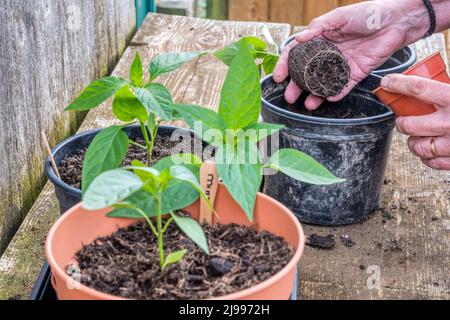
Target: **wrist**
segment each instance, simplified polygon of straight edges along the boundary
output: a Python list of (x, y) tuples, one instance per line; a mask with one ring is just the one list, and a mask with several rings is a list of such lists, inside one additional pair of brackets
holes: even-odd
[[(430, 18), (429, 13), (423, 1), (424, 0), (382, 0), (385, 6), (385, 17), (383, 20), (383, 28), (385, 28), (397, 31), (401, 38), (401, 46), (405, 46), (421, 39), (426, 35), (430, 27)], [(436, 2), (440, 2), (441, 0), (432, 1), (434, 7)]]
[[(428, 33), (430, 26), (430, 15), (425, 5), (423, 0), (379, 0), (384, 8), (383, 13), (383, 28), (394, 28), (403, 33), (403, 41), (402, 45), (408, 45), (421, 39)], [(450, 28), (450, 0), (430, 0), (433, 6), (436, 16), (436, 31), (438, 32)]]

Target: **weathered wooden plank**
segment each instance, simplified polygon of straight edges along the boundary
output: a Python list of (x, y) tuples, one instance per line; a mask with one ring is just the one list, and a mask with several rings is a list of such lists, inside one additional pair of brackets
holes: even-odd
[[(146, 69), (151, 57), (159, 53), (173, 51), (205, 50), (214, 50), (220, 48), (244, 35), (261, 35), (263, 24), (250, 22), (244, 23), (205, 20), (201, 19), (150, 14), (144, 22), (141, 29), (132, 40), (133, 46), (128, 47), (114, 70), (113, 75), (127, 77), (129, 68), (136, 52), (140, 52)], [(47, 184), (20, 229), (0, 260), (0, 300), (11, 297), (22, 298), (27, 298), (44, 260), (44, 249), (42, 240), (50, 227), (51, 222), (57, 218), (58, 210), (51, 185)], [(178, 102), (193, 103), (215, 107), (218, 103), (218, 91), (223, 81), (227, 68), (220, 63), (207, 56), (191, 63), (174, 73), (160, 79), (174, 93), (174, 100)], [(113, 123), (110, 100), (98, 108), (91, 111), (83, 122), (80, 131), (106, 126)], [(282, 24), (267, 24), (278, 43), (289, 34), (290, 26)], [(37, 221), (44, 221), (38, 225)]]
[(268, 21), (269, 19), (270, 0), (228, 0), (228, 17), (230, 20), (243, 21)]
[[(299, 292), (300, 298), (309, 299), (450, 299), (450, 285), (448, 281), (448, 272), (450, 265), (450, 195), (450, 175), (446, 172), (436, 171), (426, 167), (415, 157), (409, 151), (406, 144), (407, 137), (395, 133), (386, 174), (387, 184), (383, 187), (381, 210), (374, 214), (369, 221), (358, 225), (335, 228), (328, 228), (304, 225), (306, 234), (336, 235), (337, 247), (330, 251), (319, 251), (307, 247), (300, 268), (300, 281)], [(436, 34), (427, 41), (422, 40), (412, 46), (416, 51), (420, 60), (437, 49), (447, 59), (443, 34)], [(340, 239), (341, 235), (349, 235), (357, 244), (351, 248), (344, 247)], [(380, 271), (380, 287), (367, 286), (367, 281), (372, 280), (378, 267)], [(300, 32), (304, 27), (294, 27), (294, 32)]]
[(40, 141), (40, 131), (45, 130), (53, 143), (75, 131), (85, 115), (64, 113), (63, 108), (83, 86), (93, 79), (110, 72), (125, 48), (126, 44), (134, 30), (135, 20), (134, 1), (130, 0), (99, 1), (95, 0), (72, 0), (58, 1), (44, 0), (34, 1), (0, 0), (0, 65), (0, 104), (2, 108), (0, 115), (0, 141), (0, 161), (2, 165), (0, 169), (0, 253), (2, 253), (41, 190), (45, 181), (43, 171), (44, 151)]
[(339, 3), (338, 4), (338, 0), (317, 0), (313, 1), (308, 1), (305, 3), (304, 16), (304, 23), (307, 24), (313, 19), (330, 11), (338, 7)]
[(339, 0), (339, 6), (345, 6), (358, 3), (362, 1), (363, 0)]
[(292, 25), (300, 25), (304, 24), (304, 9), (306, 1), (302, 0), (270, 0), (270, 11), (269, 13), (270, 17), (270, 21), (275, 22), (279, 22), (288, 23)]

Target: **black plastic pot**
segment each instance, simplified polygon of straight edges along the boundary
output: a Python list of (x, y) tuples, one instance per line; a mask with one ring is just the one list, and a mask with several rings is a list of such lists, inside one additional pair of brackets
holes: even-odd
[[(53, 170), (49, 157), (48, 157), (45, 164), (45, 169), (47, 176), (54, 185), (56, 194), (60, 207), (60, 213), (63, 213), (81, 201), (82, 194), (80, 190), (69, 185), (57, 177)], [(70, 137), (59, 144), (51, 151), (58, 167), (61, 161), (72, 155), (77, 153), (81, 150), (86, 149), (94, 138), (102, 129), (97, 129)], [(144, 139), (139, 125), (132, 125), (125, 128), (124, 130), (132, 140), (139, 139)], [(161, 126), (158, 131), (158, 135), (171, 136), (174, 130), (184, 130), (192, 136), (190, 137), (194, 137), (194, 133), (190, 130), (172, 126)]]
[[(342, 225), (356, 223), (366, 220), (370, 212), (379, 207), (380, 192), (382, 187), (395, 120), (395, 115), (372, 95), (357, 88), (343, 100), (337, 103), (325, 103), (322, 108), (331, 108), (344, 114), (351, 112), (355, 114), (362, 112), (367, 116), (363, 118), (339, 119), (316, 117), (299, 114), (286, 110), (287, 104), (284, 99), (284, 93), (287, 82), (278, 85), (272, 80), (272, 76), (268, 76), (262, 80), (262, 117), (266, 122), (282, 124), (287, 127), (280, 132), (279, 147), (297, 149), (313, 157), (338, 177), (348, 179), (345, 183), (326, 186), (311, 185), (297, 181), (283, 174), (267, 175), (265, 181), (264, 192), (278, 200), (290, 208), (302, 222), (320, 225)], [(295, 106), (302, 107), (306, 96), (303, 94)]]
[[(415, 64), (417, 60), (417, 56), (414, 50), (409, 47), (404, 47), (393, 54), (383, 65), (372, 72), (374, 76), (370, 76), (362, 81), (360, 84), (360, 86), (368, 91), (372, 91), (379, 87), (382, 76), (383, 77), (386, 75), (396, 73), (402, 73)], [(292, 35), (284, 40), (280, 47), (280, 52), (285, 48), (287, 44), (294, 40), (295, 36), (296, 35)]]

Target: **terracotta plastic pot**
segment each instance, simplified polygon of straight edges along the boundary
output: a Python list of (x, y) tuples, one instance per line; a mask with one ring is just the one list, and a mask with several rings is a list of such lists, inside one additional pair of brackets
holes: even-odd
[[(373, 92), (381, 101), (390, 107), (397, 116), (416, 116), (427, 115), (433, 113), (437, 110), (435, 106), (415, 98), (386, 91), (386, 90), (380, 87)], [(439, 52), (434, 54), (423, 60), (404, 72), (402, 73), (405, 75), (414, 75), (450, 84), (450, 79), (446, 69), (446, 65)]]
[[(82, 244), (89, 244), (98, 237), (110, 235), (120, 228), (128, 226), (136, 222), (136, 220), (110, 218), (105, 215), (110, 210), (88, 211), (78, 204), (63, 215), (59, 219), (51, 229), (46, 242), (46, 254), (52, 273), (52, 283), (59, 300), (122, 300), (123, 298), (99, 292), (80, 284), (73, 286), (73, 280), (69, 278), (65, 271), (70, 262), (74, 261), (74, 254), (82, 248)], [(294, 248), (295, 252), (291, 261), (279, 272), (267, 280), (251, 288), (238, 292), (217, 298), (221, 300), (232, 300), (289, 299), (296, 276), (297, 265), (303, 253), (305, 238), (301, 225), (293, 214), (282, 204), (263, 194), (258, 194), (254, 212), (255, 219), (254, 224), (258, 230), (265, 230), (282, 237)], [(214, 217), (214, 223), (230, 224), (235, 223), (248, 226), (252, 225), (247, 219), (243, 211), (232, 198), (222, 183), (218, 190), (215, 206), (218, 215)], [(185, 209), (194, 219), (198, 219), (199, 213), (199, 200), (196, 203)]]

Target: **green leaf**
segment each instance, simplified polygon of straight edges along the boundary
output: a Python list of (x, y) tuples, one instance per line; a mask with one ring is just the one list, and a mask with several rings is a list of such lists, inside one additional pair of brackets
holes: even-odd
[[(149, 217), (156, 217), (156, 204), (155, 199), (153, 195), (143, 190), (139, 190), (130, 196), (126, 198), (123, 202), (128, 203), (141, 210)], [(139, 212), (128, 207), (121, 207), (119, 206), (106, 215), (109, 217), (119, 218), (140, 219), (143, 217)], [(168, 213), (168, 211), (163, 213)]]
[[(173, 180), (170, 184), (168, 188), (163, 191), (161, 195), (161, 213), (165, 214), (186, 208), (196, 201), (199, 196), (198, 192), (190, 184), (176, 180)], [(154, 196), (146, 191), (142, 190), (139, 190), (123, 201), (129, 203), (145, 212), (148, 217), (156, 217), (156, 204)], [(141, 214), (138, 212), (129, 208), (116, 208), (108, 214), (109, 217), (138, 219), (142, 218)]]
[(184, 256), (187, 252), (187, 250), (180, 250), (169, 254), (165, 259), (162, 269), (163, 272), (166, 268), (168, 266), (171, 264), (174, 264), (179, 262)]
[(148, 130), (149, 131), (151, 135), (151, 139), (155, 139), (155, 137), (153, 137), (154, 134), (157, 135), (156, 129), (158, 124), (157, 123), (156, 117), (154, 113), (150, 112), (148, 116), (147, 126)]
[(300, 181), (312, 184), (323, 185), (327, 185), (344, 182), (347, 180), (336, 177), (326, 168), (311, 157), (295, 149), (282, 149), (275, 153), (269, 161), (266, 167), (274, 169)]
[(205, 54), (205, 52), (184, 52), (180, 53), (169, 53), (161, 54), (157, 56), (151, 61), (149, 69), (151, 81), (153, 81), (157, 77), (163, 74), (171, 72), (181, 67), (181, 66), (195, 58)]
[(200, 106), (192, 105), (176, 104), (178, 105), (174, 105), (174, 109), (196, 134), (211, 145), (218, 146), (222, 144), (227, 126), (225, 122), (217, 113), (212, 110), (207, 109)]
[(280, 130), (284, 128), (284, 125), (273, 124), (269, 123), (254, 123), (244, 128), (244, 130), (247, 136), (250, 140), (252, 142), (258, 142), (272, 135)]
[(101, 104), (116, 93), (120, 89), (127, 83), (126, 80), (120, 78), (114, 77), (104, 77), (89, 84), (75, 100), (65, 109), (66, 111), (70, 110), (83, 111), (89, 110), (96, 107)]
[(83, 192), (87, 190), (88, 187), (96, 177), (102, 173), (119, 167), (127, 155), (128, 147), (128, 137), (126, 133), (122, 131), (122, 127), (118, 126), (112, 126), (103, 130), (95, 136), (88, 149), (84, 158), (82, 174), (82, 188)]
[(169, 168), (175, 165), (183, 165), (198, 177), (199, 175), (200, 168), (202, 164), (202, 160), (196, 155), (188, 153), (181, 153), (183, 154), (178, 154), (166, 157), (162, 159), (157, 163), (153, 167), (159, 171), (161, 171), (164, 169)]
[(214, 55), (220, 60), (228, 66), (230, 66), (239, 51), (239, 45), (242, 40), (247, 44), (255, 59), (258, 55), (254, 51), (262, 51), (266, 49), (266, 43), (262, 40), (256, 37), (248, 36), (250, 37), (245, 37), (238, 41), (232, 43), (220, 50), (215, 52)]
[(103, 173), (92, 182), (87, 190), (83, 195), (83, 207), (88, 210), (96, 210), (106, 208), (122, 201), (143, 187), (143, 183), (140, 178), (128, 170), (122, 169), (117, 169), (109, 171)]
[(130, 72), (130, 79), (134, 86), (139, 86), (142, 84), (143, 80), (143, 68), (141, 60), (139, 53), (136, 53), (136, 55), (131, 67)]
[(147, 85), (143, 88), (135, 88), (135, 93), (137, 98), (144, 106), (149, 112), (153, 112), (158, 116), (164, 121), (168, 121), (172, 120), (173, 104), (172, 96), (168, 90), (164, 85), (156, 83), (152, 83)]
[(263, 68), (266, 75), (272, 74), (278, 62), (279, 58), (279, 56), (268, 54), (266, 55), (265, 56), (263, 62)]
[(204, 233), (200, 225), (196, 221), (191, 218), (187, 217), (180, 217), (172, 213), (171, 215), (174, 221), (184, 234), (188, 237), (202, 250), (207, 254), (209, 254), (208, 242)]
[(201, 186), (195, 174), (185, 167), (180, 165), (175, 165), (170, 168), (170, 173), (171, 177), (180, 181), (186, 182), (190, 184), (191, 186), (195, 188), (202, 198), (204, 198), (206, 202), (210, 205), (209, 200)]
[(257, 146), (249, 141), (245, 141), (235, 146), (228, 144), (219, 147), (216, 156), (216, 166), (220, 177), (232, 196), (245, 212), (250, 221), (253, 221), (253, 211), (257, 194), (262, 182), (262, 167), (259, 160), (259, 152)]
[(131, 169), (142, 181), (145, 184), (143, 188), (146, 191), (153, 194), (157, 191), (157, 185), (159, 173), (158, 170), (152, 168), (148, 168), (146, 165), (141, 162), (137, 160), (133, 160), (131, 164), (132, 166), (126, 169)]
[(240, 42), (239, 53), (233, 61), (230, 67), (224, 84), (221, 93), (221, 97), (219, 110), (219, 114), (225, 121), (229, 128), (236, 129), (244, 128), (250, 124), (258, 122), (261, 106), (261, 99), (260, 76), (258, 70), (253, 58), (245, 42)]
[(121, 121), (126, 122), (130, 122), (136, 119), (144, 123), (147, 119), (147, 113), (146, 109), (142, 104), (131, 91), (129, 86), (126, 85), (117, 91), (114, 97), (113, 106), (113, 112), (116, 117)]

